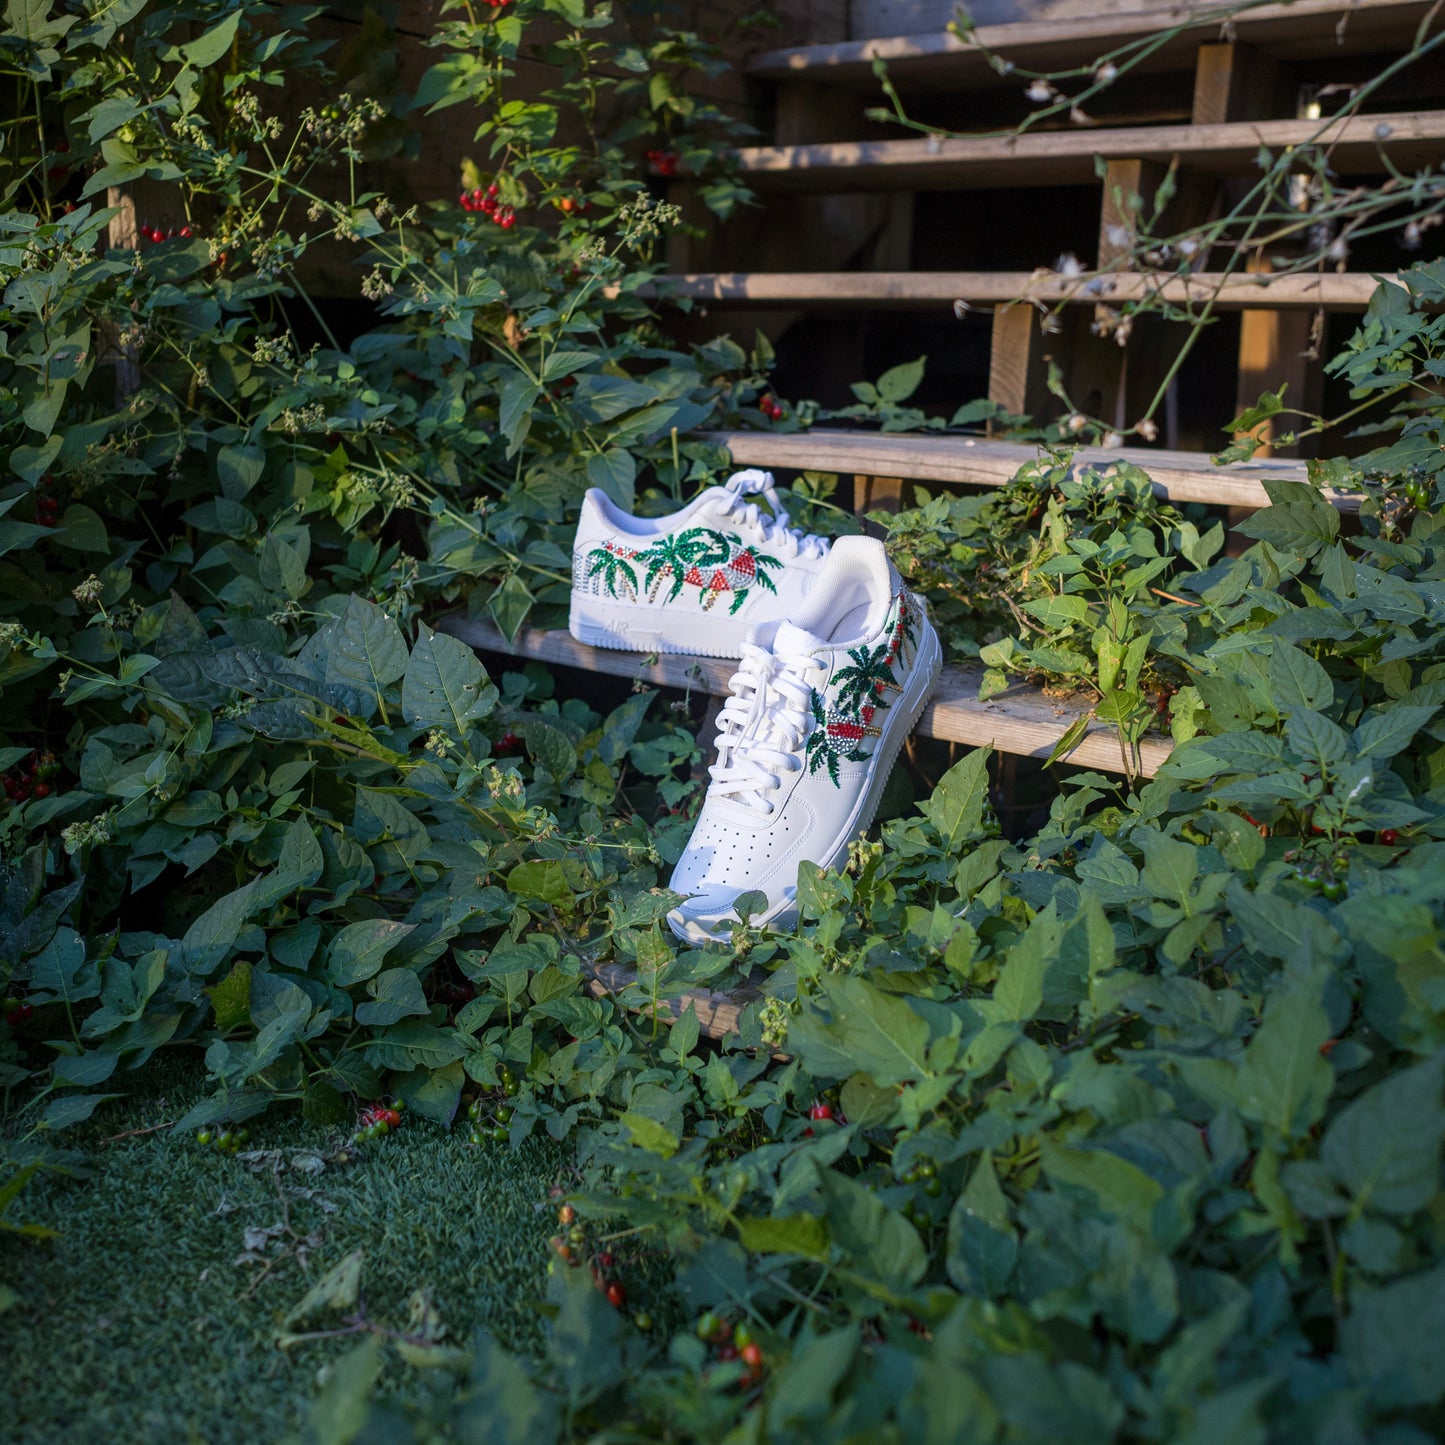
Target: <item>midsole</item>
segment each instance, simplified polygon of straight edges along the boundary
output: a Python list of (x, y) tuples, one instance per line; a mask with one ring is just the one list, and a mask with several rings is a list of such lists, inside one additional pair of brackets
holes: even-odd
[(579, 640), (595, 646), (622, 648), (644, 652), (679, 652), (708, 656), (738, 658), (751, 623), (735, 616), (702, 613), (684, 615), (676, 611), (670, 613), (661, 608), (613, 603), (597, 597), (573, 595), (569, 616), (569, 631)]

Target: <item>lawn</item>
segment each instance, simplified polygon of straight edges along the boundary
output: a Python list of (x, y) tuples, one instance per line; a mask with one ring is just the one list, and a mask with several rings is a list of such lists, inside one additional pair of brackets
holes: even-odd
[[(225, 1157), (161, 1126), (177, 1117), (203, 1088), (201, 1071), (170, 1065), (149, 1075), (145, 1092), (100, 1112), (81, 1144), (86, 1160), (81, 1178), (44, 1178), (25, 1191), (21, 1217), (57, 1231), (55, 1240), (36, 1244), (6, 1236), (0, 1244), (0, 1275), (18, 1291), (22, 1302), (0, 1315), (0, 1346), (8, 1362), (7, 1440), (17, 1445), (77, 1438), (134, 1442), (280, 1440), (300, 1425), (317, 1391), (318, 1371), (352, 1347), (347, 1338), (277, 1348), (278, 1327), (315, 1280), (352, 1251), (362, 1251), (362, 1304), (369, 1320), (404, 1329), (413, 1291), (427, 1290), (450, 1339), (464, 1344), (482, 1322), (504, 1343), (527, 1351), (541, 1342), (540, 1316), (526, 1303), (541, 1296), (554, 1217), (546, 1192), (566, 1170), (567, 1151), (543, 1138), (521, 1146), (469, 1145), (464, 1134), (414, 1119), (346, 1164), (334, 1161), (342, 1135), (304, 1124), (296, 1113), (279, 1112), (258, 1125), (248, 1147), (257, 1157)], [(427, 1387), (435, 1372), (398, 1369), (382, 1388), (414, 1393)], [(330, 1157), (319, 1173), (298, 1172), (288, 1164)], [(290, 1229), (265, 1240), (246, 1233), (288, 1225)], [(336, 1327), (337, 1315), (315, 1321), (317, 1328)]]

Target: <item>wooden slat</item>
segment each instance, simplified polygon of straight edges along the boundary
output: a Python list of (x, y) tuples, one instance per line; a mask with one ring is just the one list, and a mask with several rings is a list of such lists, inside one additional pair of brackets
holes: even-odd
[[(974, 746), (991, 746), (1004, 753), (1047, 758), (1066, 729), (1090, 709), (1073, 699), (1049, 699), (1039, 690), (1021, 682), (986, 702), (978, 701), (981, 667), (945, 667), (939, 684), (917, 727), (919, 735)], [(568, 632), (523, 628), (512, 647), (492, 623), (451, 613), (437, 620), (436, 626), (482, 652), (503, 654), (661, 685), (724, 694), (736, 663), (668, 654), (647, 656), (618, 650), (594, 648), (573, 639)], [(1067, 763), (1119, 772), (1127, 771), (1116, 734), (1103, 724), (1093, 723)], [(1139, 763), (1143, 775), (1152, 776), (1173, 747), (1167, 738), (1149, 738), (1141, 745)]]
[[(686, 1011), (689, 1004), (694, 1007), (701, 1033), (716, 1040), (737, 1031), (739, 1015), (744, 1007), (762, 996), (758, 990), (746, 984), (725, 990), (691, 988), (659, 995), (655, 1016), (662, 1024), (669, 1024)], [(603, 964), (589, 967), (588, 990), (596, 998), (617, 996), (627, 1008), (652, 1015), (650, 1002), (641, 1002), (634, 991), (630, 996), (625, 992), (640, 984), (636, 970), (621, 964)], [(640, 985), (645, 992), (648, 984), (644, 981)]]
[[(751, 77), (776, 81), (799, 79), (872, 91), (878, 86), (872, 67), (875, 59), (885, 60), (893, 83), (914, 91), (1018, 86), (1017, 75), (1000, 76), (988, 62), (984, 49), (1005, 55), (1019, 70), (1049, 72), (1072, 68), (1126, 44), (1154, 39), (1185, 21), (1184, 28), (1161, 43), (1137, 68), (1144, 73), (1191, 68), (1200, 40), (1221, 39), (1220, 6), (1212, 5), (1191, 23), (1184, 6), (978, 26), (975, 45), (943, 32), (773, 50), (753, 56), (744, 67)], [(1230, 18), (1230, 29), (1237, 38), (1280, 60), (1293, 62), (1403, 48), (1431, 7), (1431, 0), (1296, 0), (1241, 11)]]
[(940, 137), (808, 145), (746, 148), (735, 152), (741, 173), (751, 186), (770, 191), (942, 190), (1096, 183), (1096, 157), (1169, 162), (1178, 156), (1192, 171), (1214, 175), (1256, 174), (1260, 146), (1273, 152), (1315, 141), (1330, 146), (1330, 162), (1337, 175), (1362, 174), (1380, 170), (1382, 149), (1396, 167), (1408, 172), (1445, 158), (1445, 112), (1414, 111), (1329, 120), (1293, 119), (1201, 125), (1148, 126), (1037, 131), (999, 136)]
[(1219, 308), (1257, 307), (1364, 310), (1380, 279), (1395, 279), (1394, 272), (1378, 276), (1356, 273), (1307, 273), (1276, 275), (1200, 273), (1185, 277), (1171, 272), (1106, 272), (1095, 276), (1067, 277), (1051, 271), (1017, 272), (886, 272), (727, 272), (661, 276), (639, 294), (658, 299), (684, 299), (743, 307), (774, 307), (926, 309), (949, 307), (958, 299), (972, 306), (1003, 305), (1024, 298), (1052, 306), (1059, 303), (1122, 303), (1152, 298), (1179, 305), (1212, 301)]
[[(728, 448), (736, 465), (903, 477), (911, 480), (1000, 487), (1012, 479), (1023, 464), (1039, 455), (1035, 446), (954, 435), (928, 436), (816, 429), (807, 432), (779, 433), (741, 431), (701, 433), (698, 438)], [(1226, 506), (1260, 507), (1269, 504), (1262, 482), (1266, 479), (1308, 481), (1305, 462), (1288, 460), (1257, 460), (1215, 468), (1204, 454), (1148, 448), (1079, 448), (1074, 457), (1074, 469), (1105, 469), (1116, 460), (1131, 462), (1147, 470), (1158, 494), (1176, 502), (1201, 502)], [(1325, 488), (1321, 494), (1342, 512), (1358, 511), (1359, 495)]]

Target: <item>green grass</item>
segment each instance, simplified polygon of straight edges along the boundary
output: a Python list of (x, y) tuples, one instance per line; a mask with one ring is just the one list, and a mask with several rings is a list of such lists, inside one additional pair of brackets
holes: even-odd
[[(152, 1067), (148, 1094), (112, 1104), (97, 1115), (84, 1139), (89, 1179), (42, 1178), (28, 1187), (11, 1216), (57, 1229), (58, 1239), (39, 1244), (0, 1235), (0, 1277), (18, 1291), (22, 1302), (0, 1315), (0, 1348), (6, 1361), (5, 1439), (13, 1445), (66, 1440), (273, 1442), (297, 1429), (317, 1391), (317, 1370), (352, 1347), (351, 1339), (324, 1340), (281, 1351), (274, 1342), (279, 1324), (314, 1280), (353, 1249), (363, 1250), (362, 1296), (368, 1317), (391, 1327), (405, 1326), (408, 1299), (417, 1288), (430, 1290), (451, 1340), (464, 1345), (480, 1323), (513, 1348), (534, 1349), (541, 1340), (540, 1318), (527, 1302), (541, 1297), (555, 1215), (538, 1207), (566, 1161), (565, 1151), (546, 1140), (478, 1148), (419, 1119), (367, 1147), (358, 1161), (310, 1176), (259, 1170), (162, 1130), (109, 1143), (105, 1137), (179, 1117), (199, 1091), (198, 1075)], [(276, 1224), (285, 1214), (278, 1189), (290, 1192), (285, 1208), (298, 1235), (320, 1234), (304, 1266), (292, 1253), (259, 1282), (260, 1266), (238, 1264), (245, 1228)], [(333, 1148), (339, 1138), (283, 1112), (255, 1127), (249, 1149)], [(410, 1392), (428, 1388), (427, 1374), (396, 1365), (387, 1388)]]

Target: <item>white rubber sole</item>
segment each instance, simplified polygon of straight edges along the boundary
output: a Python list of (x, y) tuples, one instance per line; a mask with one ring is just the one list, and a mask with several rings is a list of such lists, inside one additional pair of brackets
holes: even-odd
[[(851, 842), (866, 832), (871, 825), (897, 757), (931, 697), (942, 670), (941, 644), (935, 629), (928, 622), (908, 684), (895, 705), (889, 709), (873, 760), (873, 768), (845, 825), (836, 836), (826, 857), (816, 860), (822, 869), (834, 869), (845, 859)], [(701, 919), (688, 918), (675, 909), (666, 916), (673, 933), (683, 941), (697, 943), (729, 941), (734, 919), (718, 919), (710, 930)], [(796, 882), (777, 903), (761, 915), (752, 915), (753, 926), (786, 929), (797, 924)]]
[(575, 639), (590, 646), (643, 653), (664, 653), (737, 659), (751, 624), (735, 617), (700, 612), (685, 617), (676, 609), (664, 617), (662, 608), (609, 602), (593, 596), (573, 594), (569, 615), (569, 632)]

